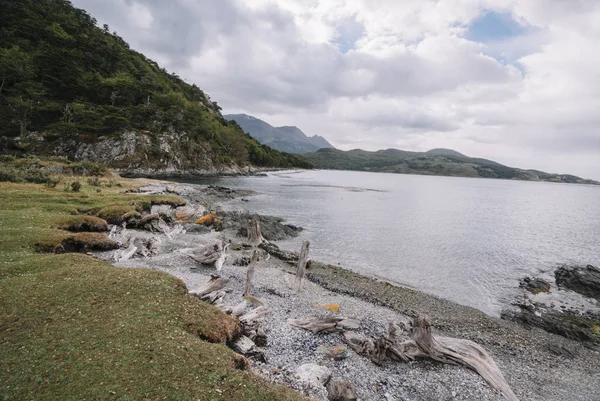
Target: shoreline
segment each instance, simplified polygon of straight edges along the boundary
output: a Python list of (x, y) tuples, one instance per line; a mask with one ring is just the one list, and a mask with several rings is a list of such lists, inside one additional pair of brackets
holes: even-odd
[[(369, 311), (385, 310), (405, 316), (424, 315), (428, 317), (435, 332), (454, 337), (469, 339), (479, 343), (491, 353), (520, 399), (562, 399), (566, 396), (580, 396), (582, 400), (600, 392), (600, 364), (598, 349), (536, 329), (526, 329), (514, 323), (490, 316), (479, 310), (458, 304), (418, 290), (321, 263), (313, 262), (311, 268), (307, 270), (306, 278), (324, 292), (315, 291), (326, 297), (341, 297), (348, 302), (353, 299)], [(183, 279), (188, 286), (197, 285), (199, 277), (193, 278), (189, 265), (178, 259), (185, 266), (176, 268), (166, 261), (151, 268), (165, 271)], [(241, 285), (246, 268), (229, 266), (223, 270), (232, 277), (237, 277), (237, 285)], [(210, 240), (223, 235), (230, 240), (241, 241), (237, 235), (214, 231), (201, 236)], [(432, 394), (421, 393), (421, 399), (436, 399), (435, 397), (451, 397), (457, 389)], [(271, 270), (293, 273), (294, 267), (278, 262)], [(552, 370), (561, 371), (565, 381), (559, 385), (550, 379)], [(271, 380), (289, 385), (294, 385), (267, 373), (264, 366), (258, 370)], [(483, 392), (487, 385), (476, 377), (471, 385)], [(133, 267), (145, 267), (157, 261), (132, 261)], [(261, 292), (261, 300), (266, 298), (266, 306), (278, 300)], [(192, 185), (165, 181), (163, 185), (188, 187)], [(449, 371), (443, 366), (444, 381), (457, 372)], [(527, 390), (531, 383), (543, 383), (543, 387)], [(492, 394), (482, 394), (480, 399), (497, 399)], [(420, 379), (415, 379), (416, 389), (425, 384)], [(417, 362), (419, 370), (430, 362)], [(204, 280), (209, 276), (210, 271), (204, 271), (201, 276)], [(582, 381), (587, 382), (587, 388), (581, 388)], [(211, 203), (227, 202), (226, 198)], [(281, 329), (271, 327), (271, 332)], [(453, 369), (467, 370), (460, 366)]]

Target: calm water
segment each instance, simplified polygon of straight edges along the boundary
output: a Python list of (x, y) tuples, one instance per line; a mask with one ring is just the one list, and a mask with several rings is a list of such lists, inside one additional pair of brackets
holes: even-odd
[(600, 264), (600, 187), (564, 184), (336, 171), (274, 172), (268, 177), (234, 178), (216, 180), (221, 185), (254, 189), (261, 194), (249, 198), (250, 202), (236, 202), (234, 207), (266, 214), (285, 216), (288, 222), (306, 228), (301, 237), (280, 244), (283, 248), (298, 249), (303, 238), (311, 240), (311, 258), (350, 268), (356, 271), (379, 276), (497, 315), (501, 309), (515, 294), (519, 278), (529, 275), (551, 276), (556, 264), (569, 263)]

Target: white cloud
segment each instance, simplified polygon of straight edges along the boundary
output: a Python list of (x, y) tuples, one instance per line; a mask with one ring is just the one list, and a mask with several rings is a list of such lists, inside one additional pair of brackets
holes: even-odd
[[(276, 125), (297, 125), (309, 134), (320, 134), (342, 149), (361, 147), (368, 149), (400, 147), (415, 151), (435, 147), (450, 147), (470, 155), (490, 158), (515, 166), (573, 173), (600, 179), (600, 71), (600, 3), (595, 0), (287, 0), (224, 0), (220, 1), (194, 0), (73, 0), (75, 5), (86, 9), (102, 23), (107, 23), (136, 48), (205, 90), (228, 112), (247, 112)], [(480, 43), (462, 38), (469, 24), (490, 10), (510, 16), (526, 28), (521, 35)]]

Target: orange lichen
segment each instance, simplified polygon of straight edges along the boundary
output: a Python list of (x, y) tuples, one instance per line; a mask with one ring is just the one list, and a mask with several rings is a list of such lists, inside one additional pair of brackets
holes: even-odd
[(336, 313), (340, 311), (340, 305), (338, 304), (330, 304), (320, 305), (319, 303), (315, 302), (313, 306), (318, 307), (329, 310)]
[(212, 225), (214, 222), (216, 215), (215, 211), (205, 215), (199, 218), (194, 222), (197, 224), (202, 224), (208, 226)]

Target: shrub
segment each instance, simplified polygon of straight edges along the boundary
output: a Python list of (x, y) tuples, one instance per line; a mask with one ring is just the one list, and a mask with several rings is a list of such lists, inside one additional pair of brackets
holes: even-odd
[(73, 192), (79, 192), (82, 186), (82, 184), (78, 181), (73, 181), (75, 182), (71, 183), (71, 188)]
[(93, 176), (89, 178), (88, 179), (87, 181), (89, 185), (97, 187), (101, 186), (102, 182), (98, 176)]

